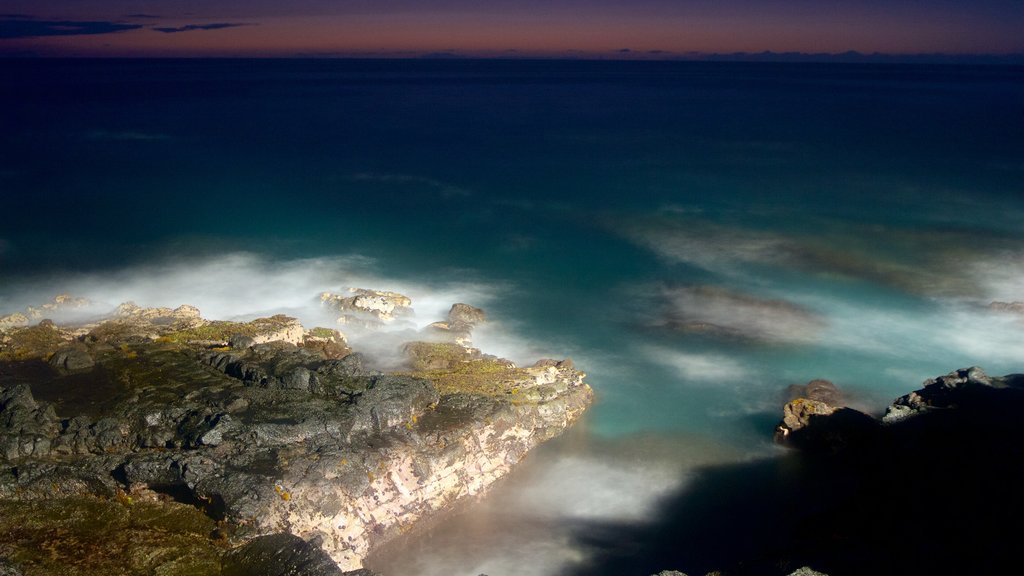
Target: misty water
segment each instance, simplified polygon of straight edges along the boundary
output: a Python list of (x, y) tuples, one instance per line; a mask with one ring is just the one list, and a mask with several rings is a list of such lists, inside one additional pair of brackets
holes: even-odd
[[(420, 326), (442, 318), (453, 301), (485, 307), (491, 320), (473, 338), (482, 350), (526, 364), (543, 357), (572, 358), (597, 393), (597, 402), (578, 426), (531, 454), (511, 476), (458, 513), (389, 544), (369, 564), (386, 574), (553, 575), (582, 570), (597, 551), (586, 535), (601, 526), (643, 526), (704, 467), (775, 456), (771, 438), (787, 385), (824, 377), (838, 384), (861, 409), (875, 412), (932, 376), (977, 364), (993, 375), (1024, 371), (1024, 318), (989, 305), (1024, 300), (1024, 77), (1020, 67), (521, 61), (33, 61), (0, 60), (0, 200), (0, 313), (13, 312), (65, 292), (88, 297), (102, 310), (129, 299), (146, 306), (196, 305), (209, 318), (238, 319), (286, 312), (310, 326), (331, 322), (317, 304), (318, 292), (354, 286), (398, 291), (411, 296)], [(395, 359), (390, 339), (356, 339), (383, 366)]]

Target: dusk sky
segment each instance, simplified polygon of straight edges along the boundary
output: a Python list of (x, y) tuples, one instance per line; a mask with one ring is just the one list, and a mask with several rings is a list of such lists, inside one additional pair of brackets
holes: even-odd
[(438, 53), (479, 56), (672, 57), (695, 53), (772, 52), (835, 53), (850, 51), (896, 54), (1024, 54), (1024, 0), (288, 0), (0, 0), (0, 56), (419, 56)]

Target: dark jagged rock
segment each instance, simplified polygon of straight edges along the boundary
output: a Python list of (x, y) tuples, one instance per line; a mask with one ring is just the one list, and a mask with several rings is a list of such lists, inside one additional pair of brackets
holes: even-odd
[(971, 397), (972, 392), (994, 387), (999, 388), (1006, 387), (1008, 383), (1017, 382), (1012, 376), (994, 380), (987, 376), (978, 366), (954, 371), (949, 374), (925, 381), (923, 388), (895, 400), (887, 409), (883, 421), (890, 423), (897, 422), (931, 410), (939, 409), (954, 408), (963, 400)]
[(326, 553), (318, 546), (311, 545), (297, 536), (286, 533), (281, 533), (254, 538), (244, 545), (228, 553), (225, 558), (222, 572), (223, 576), (343, 576), (342, 572)]
[[(957, 574), (972, 571), (984, 572), (1008, 561), (1003, 550), (1011, 543), (992, 530), (1024, 512), (1024, 501), (996, 486), (1015, 486), (1024, 480), (1024, 419), (1024, 375), (989, 377), (976, 366), (926, 380), (922, 388), (894, 400), (881, 420), (848, 408), (836, 409), (821, 402), (801, 398), (787, 404), (777, 437), (783, 444), (800, 449), (809, 458), (830, 454), (829, 464), (814, 463), (814, 473), (857, 488), (857, 492), (837, 498), (834, 510), (818, 518), (817, 529), (842, 534), (850, 547), (863, 547), (869, 543), (902, 542), (903, 547), (920, 555), (916, 565), (926, 574)], [(896, 573), (905, 561), (876, 550), (858, 563), (860, 569), (836, 569), (839, 574), (878, 573), (877, 563), (888, 563)], [(940, 551), (932, 548), (928, 533), (941, 534), (956, 547)], [(833, 562), (849, 555), (830, 544), (817, 553)], [(850, 534), (857, 526), (877, 533), (869, 536)], [(823, 546), (813, 537), (801, 536)], [(816, 476), (814, 482), (828, 482)]]
[(23, 576), (23, 572), (13, 564), (3, 559), (0, 559), (0, 576)]
[[(195, 308), (147, 309), (127, 304), (112, 318), (88, 325), (62, 327), (49, 322), (6, 330), (0, 343), (0, 508), (0, 520), (21, 518), (35, 506), (84, 497), (118, 501), (144, 498), (157, 508), (170, 501), (188, 504), (219, 524), (203, 544), (218, 559), (225, 549), (259, 541), (227, 558), (222, 570), (257, 570), (258, 558), (274, 558), (258, 566), (293, 566), (275, 574), (330, 574), (358, 568), (371, 547), (406, 529), (419, 519), (449, 508), (459, 499), (480, 493), (511, 469), (533, 446), (560, 433), (589, 406), (592, 392), (569, 362), (524, 368), (453, 344), (432, 344), (404, 373), (369, 372), (360, 354), (336, 355), (346, 340), (337, 330), (304, 331), (296, 320), (280, 315), (245, 323), (202, 320)], [(38, 534), (10, 542), (0, 533), (0, 550), (20, 550)], [(86, 520), (93, 510), (125, 512), (79, 500)], [(156, 539), (160, 523), (137, 525), (128, 524)], [(311, 549), (310, 555), (287, 546), (297, 538)], [(448, 358), (436, 363), (431, 355)]]
[(24, 457), (44, 457), (49, 455), (55, 440), (61, 429), (60, 422), (52, 406), (38, 404), (33, 397), (29, 386), (21, 384), (8, 388), (0, 387), (0, 456), (7, 460), (13, 460)]

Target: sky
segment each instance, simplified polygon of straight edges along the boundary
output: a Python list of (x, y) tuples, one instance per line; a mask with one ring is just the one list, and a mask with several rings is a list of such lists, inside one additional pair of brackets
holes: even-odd
[(1007, 55), (1024, 53), (1024, 0), (0, 0), (0, 56), (95, 56), (138, 57), (267, 56), (419, 57), (423, 56), (661, 58), (744, 52), (844, 53)]

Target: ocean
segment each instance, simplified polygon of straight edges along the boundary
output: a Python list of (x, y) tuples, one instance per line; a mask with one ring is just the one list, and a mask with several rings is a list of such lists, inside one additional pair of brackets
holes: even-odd
[[(442, 318), (450, 303), (465, 302), (486, 308), (490, 321), (473, 339), (483, 350), (526, 364), (543, 357), (572, 358), (598, 394), (596, 404), (578, 427), (528, 457), (519, 469), (464, 512), (394, 542), (369, 563), (386, 574), (598, 575), (602, 544), (589, 536), (608, 525), (641, 530), (708, 468), (778, 456), (770, 440), (789, 386), (824, 377), (842, 387), (853, 405), (875, 413), (928, 378), (976, 364), (992, 375), (1024, 371), (1024, 317), (990, 305), (1024, 299), (1024, 68), (1009, 66), (496, 60), (78, 60), (0, 59), (0, 312), (10, 313), (62, 293), (86, 296), (102, 307), (130, 300), (149, 306), (197, 305), (208, 318), (249, 318), (283, 311), (310, 324), (328, 322), (316, 305), (317, 293), (351, 286), (401, 291), (412, 297), (420, 326)], [(711, 570), (714, 559), (690, 548), (691, 558), (666, 549), (660, 569)]]

